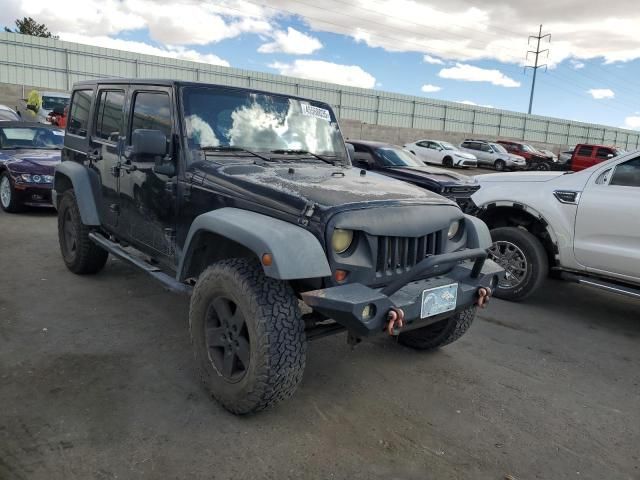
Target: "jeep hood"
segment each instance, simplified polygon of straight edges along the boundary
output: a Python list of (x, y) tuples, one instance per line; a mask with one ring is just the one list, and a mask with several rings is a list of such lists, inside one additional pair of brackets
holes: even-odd
[(478, 175), (473, 178), (481, 185), (486, 183), (499, 182), (545, 182), (562, 176), (565, 172), (533, 171), (523, 171), (521, 172), (512, 172), (498, 173), (482, 175)]
[(223, 165), (206, 162), (198, 162), (196, 176), (202, 175), (202, 187), (215, 189), (222, 187), (253, 201), (271, 204), (283, 209), (293, 208), (298, 211), (311, 203), (325, 209), (350, 204), (363, 204), (387, 202), (414, 204), (438, 204), (453, 205), (451, 201), (439, 195), (401, 181), (370, 172), (363, 174), (361, 169), (309, 163), (278, 163), (261, 165), (252, 163), (229, 165)]

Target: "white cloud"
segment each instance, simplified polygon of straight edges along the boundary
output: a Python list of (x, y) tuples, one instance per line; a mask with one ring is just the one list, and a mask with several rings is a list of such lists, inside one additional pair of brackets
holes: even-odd
[(426, 84), (421, 87), (421, 91), (427, 93), (433, 93), (442, 90), (442, 87), (430, 84)]
[(444, 65), (444, 61), (439, 58), (426, 54), (422, 57), (424, 62), (429, 64)]
[(311, 54), (323, 47), (322, 43), (316, 38), (303, 33), (289, 26), (287, 31), (276, 31), (273, 35), (273, 41), (262, 45), (258, 48), (258, 52), (265, 53), (275, 53), (280, 52), (290, 54), (295, 54), (300, 55)]
[(302, 60), (298, 59), (291, 63), (285, 63), (275, 62), (269, 65), (269, 67), (276, 69), (280, 74), (290, 76), (322, 81), (363, 88), (373, 88), (376, 82), (376, 78), (357, 65), (345, 65), (317, 60)]
[(594, 99), (611, 99), (615, 97), (615, 93), (611, 89), (605, 88), (603, 89), (591, 89), (587, 91)]
[(628, 116), (627, 118), (626, 116), (624, 123), (623, 128), (626, 128), (636, 130), (640, 130), (640, 116)]
[(497, 69), (486, 69), (466, 64), (457, 63), (454, 67), (442, 69), (438, 75), (442, 78), (474, 82), (487, 82), (497, 86), (510, 87), (520, 87), (521, 83), (505, 75)]
[(570, 62), (571, 66), (575, 69), (577, 70), (582, 69), (585, 67), (585, 63), (574, 59), (571, 59)]
[(167, 46), (166, 48), (156, 47), (143, 42), (116, 39), (105, 36), (90, 36), (78, 34), (63, 33), (59, 36), (61, 40), (85, 44), (101, 47), (122, 50), (144, 54), (155, 55), (223, 66), (230, 66), (229, 62), (213, 54), (203, 54), (194, 50), (179, 46)]
[(468, 100), (464, 100), (462, 101), (458, 101), (454, 103), (458, 103), (472, 106), (479, 106), (487, 108), (496, 108), (492, 105), (486, 104), (479, 104), (475, 102)]

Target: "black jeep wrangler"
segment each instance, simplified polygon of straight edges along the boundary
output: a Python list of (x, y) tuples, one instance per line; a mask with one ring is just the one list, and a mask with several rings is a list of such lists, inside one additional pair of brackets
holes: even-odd
[(80, 82), (74, 86), (61, 164), (55, 171), (53, 200), (58, 210), (59, 241), (64, 262), (76, 274), (94, 274), (104, 267), (109, 253), (136, 265), (172, 290), (191, 294), (189, 322), (196, 359), (206, 386), (222, 405), (236, 414), (258, 411), (290, 396), (303, 376), (307, 340), (346, 330), (352, 343), (373, 335), (393, 335), (400, 343), (418, 349), (433, 349), (458, 339), (469, 327), (476, 311), (496, 284), (503, 270), (486, 258), (491, 241), (487, 227), (480, 220), (463, 214), (455, 203), (431, 192), (352, 167), (334, 113), (328, 105), (312, 100), (245, 89), (176, 81), (109, 80)]

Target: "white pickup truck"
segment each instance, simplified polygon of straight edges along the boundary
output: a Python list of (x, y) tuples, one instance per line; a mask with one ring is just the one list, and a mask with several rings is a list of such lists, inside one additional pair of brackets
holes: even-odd
[(480, 175), (475, 178), (482, 187), (471, 197), (477, 208), (476, 215), (486, 222), (491, 230), (493, 244), (490, 251), (492, 258), (507, 271), (495, 294), (500, 298), (512, 300), (524, 299), (539, 287), (550, 270), (563, 278), (607, 290), (640, 298), (640, 150), (610, 160), (579, 172), (521, 172)]

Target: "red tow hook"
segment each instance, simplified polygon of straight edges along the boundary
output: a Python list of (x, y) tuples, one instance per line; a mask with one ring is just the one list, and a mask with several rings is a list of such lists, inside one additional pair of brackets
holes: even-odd
[(386, 329), (387, 333), (391, 336), (395, 336), (399, 335), (399, 331), (404, 325), (404, 319), (405, 315), (403, 310), (399, 308), (393, 307), (389, 310), (387, 315), (388, 321)]
[(480, 307), (480, 308), (484, 308), (487, 303), (488, 303), (492, 293), (491, 289), (488, 287), (480, 287), (478, 290), (478, 299), (477, 297), (476, 305)]

